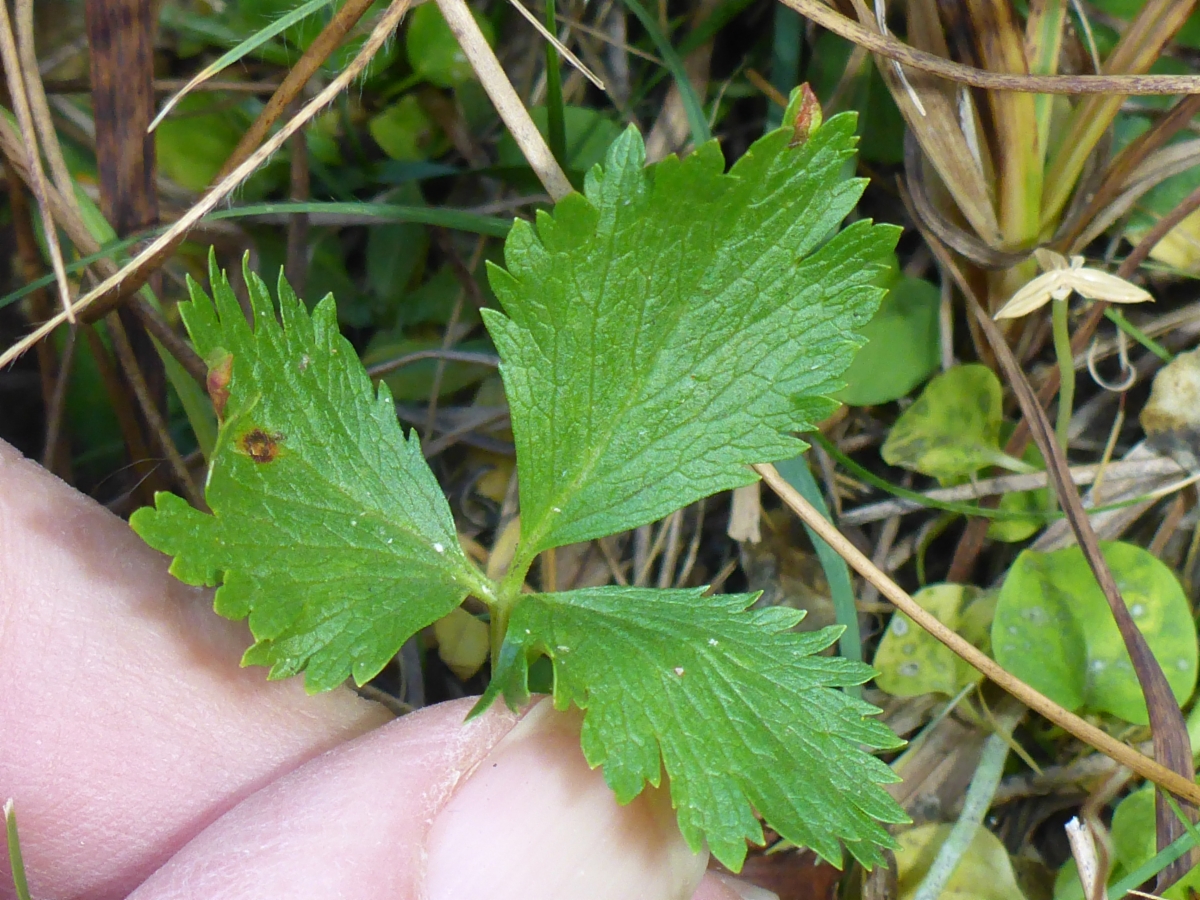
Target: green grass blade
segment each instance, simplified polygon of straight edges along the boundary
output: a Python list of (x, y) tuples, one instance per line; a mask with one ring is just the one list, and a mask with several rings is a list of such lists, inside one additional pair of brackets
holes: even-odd
[(651, 39), (674, 79), (683, 101), (690, 127), (693, 144), (699, 146), (711, 139), (712, 135), (701, 103), (687, 75), (682, 59), (660, 29), (652, 15), (636, 0), (622, 0), (628, 9), (636, 16)]
[(831, 442), (818, 433), (804, 435), (807, 440), (822, 447), (837, 463), (859, 479), (894, 496), (914, 501), (927, 508), (966, 515), (1001, 520), (1038, 518), (1048, 521), (1061, 518), (1061, 514), (1039, 514), (1031, 512), (1016, 513), (983, 507), (972, 503), (937, 500), (887, 481), (864, 468), (842, 452)]
[[(804, 44), (804, 20), (799, 14), (782, 4), (778, 4), (775, 9), (771, 70), (771, 83), (784, 98), (788, 97), (799, 80), (801, 48)], [(765, 130), (769, 131), (781, 126), (784, 110), (769, 102)]]
[(16, 818), (11, 797), (3, 806), (6, 829), (8, 851), (14, 886), (18, 900), (31, 900), (19, 841)]
[(1129, 322), (1121, 310), (1110, 308), (1105, 311), (1105, 316), (1119, 328), (1144, 347), (1166, 363), (1171, 362), (1174, 357), (1172, 353), (1136, 326)]
[[(100, 259), (112, 257), (121, 251), (137, 243), (146, 237), (147, 233), (140, 232), (124, 239), (110, 242), (103, 245), (99, 252), (78, 259), (65, 265), (66, 273), (71, 274), (80, 271), (88, 265)], [(49, 274), (26, 284), (21, 288), (0, 298), (0, 310), (36, 290), (55, 284), (55, 278), (54, 274)]]
[(977, 769), (968, 788), (961, 813), (916, 892), (914, 900), (938, 900), (978, 832), (995, 795), (1009, 752), (1009, 739), (1006, 734), (994, 733), (987, 738)]
[(197, 86), (258, 48), (276, 36), (320, 9), (332, 2), (332, 0), (309, 0), (248, 38), (240, 42), (194, 76), (176, 95), (170, 98), (149, 126), (149, 130), (153, 131), (177, 104)]
[(680, 57), (684, 57), (710, 40), (723, 28), (751, 4), (754, 0), (725, 0), (712, 10), (706, 18), (695, 26), (681, 41), (677, 51)]
[(216, 417), (209, 395), (183, 367), (181, 363), (156, 340), (152, 338), (156, 350), (163, 364), (166, 375), (180, 402), (198, 445), (206, 461), (211, 461), (218, 434)]
[(425, 224), (500, 238), (507, 237), (513, 220), (456, 210), (378, 203), (305, 201), (255, 204), (214, 211), (207, 216), (205, 220), (214, 220), (286, 215), (296, 213), (359, 216), (388, 222)]
[(1109, 900), (1120, 900), (1131, 891), (1153, 878), (1161, 871), (1190, 851), (1197, 844), (1191, 834), (1185, 833), (1153, 857), (1108, 887)]
[[(493, 237), (505, 238), (511, 226), (511, 220), (454, 210), (376, 203), (332, 202), (311, 201), (258, 204), (213, 211), (206, 220), (285, 215), (292, 213), (355, 215), (377, 219), (383, 222), (428, 224)], [(75, 273), (101, 258), (115, 258), (119, 252), (147, 238), (162, 233), (168, 226), (140, 232), (120, 240), (105, 243), (99, 252), (83, 257), (66, 265), (66, 272)], [(38, 279), (0, 298), (0, 309), (39, 289), (55, 283), (53, 274)]]
[(1161, 795), (1184, 828), (1185, 832), (1192, 837), (1194, 843), (1200, 843), (1200, 830), (1198, 830), (1196, 825), (1188, 816), (1184, 815), (1178, 803), (1174, 797), (1164, 791)]
[[(565, 121), (560, 62), (558, 51), (554, 44), (547, 40), (545, 49), (546, 63), (546, 95), (549, 145), (552, 153), (562, 167), (567, 167)], [(555, 0), (545, 0), (545, 24), (551, 34), (555, 34), (557, 30)]]
[[(226, 26), (213, 16), (187, 12), (179, 9), (175, 4), (163, 4), (160, 16), (160, 26), (202, 41), (230, 47), (236, 46), (244, 40), (243, 35)], [(294, 61), (294, 53), (289, 53), (288, 49), (280, 44), (268, 41), (257, 48), (258, 57), (266, 62), (288, 68)]]
[[(847, 565), (840, 555), (805, 524), (805, 529), (815, 549), (829, 585), (837, 622), (845, 629), (839, 640), (839, 650), (843, 657), (859, 662), (863, 661), (861, 637), (853, 586)], [(828, 520), (832, 521), (828, 508), (812, 475), (805, 457), (801, 455), (775, 464), (779, 474)], [(856, 697), (861, 696), (861, 689), (857, 684), (846, 688), (847, 692)]]

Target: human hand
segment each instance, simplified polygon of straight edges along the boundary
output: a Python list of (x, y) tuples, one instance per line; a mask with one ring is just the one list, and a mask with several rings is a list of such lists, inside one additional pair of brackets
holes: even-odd
[[(498, 707), (465, 724), (470, 700), (431, 707), (398, 720), (345, 689), (309, 698), (298, 679), (267, 683), (263, 670), (237, 666), (250, 637), (244, 624), (225, 621), (212, 613), (210, 593), (170, 579), (165, 558), (145, 546), (124, 523), (0, 442), (0, 799), (14, 797), (31, 889), (35, 897), (159, 900), (166, 898), (377, 897), (392, 900), (474, 900), (478, 898), (581, 900), (729, 900), (771, 897), (766, 891), (703, 874), (707, 854), (692, 855), (679, 835), (666, 791), (647, 790), (627, 807), (618, 807), (600, 772), (588, 769), (578, 746), (578, 717), (537, 705), (521, 719)], [(6, 858), (0, 865), (0, 900), (14, 896)]]

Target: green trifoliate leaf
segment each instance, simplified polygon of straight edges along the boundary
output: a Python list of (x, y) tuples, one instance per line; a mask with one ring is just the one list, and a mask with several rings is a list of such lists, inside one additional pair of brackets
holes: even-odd
[(181, 313), (198, 350), (210, 363), (209, 388), (223, 418), (205, 493), (212, 515), (197, 511), (172, 494), (158, 493), (155, 508), (139, 509), (130, 522), (150, 545), (175, 557), (171, 572), (188, 584), (222, 585), (215, 595), (216, 611), (232, 619), (247, 617), (256, 642), (242, 662), (270, 666), (273, 679), (305, 671), (309, 691), (326, 690), (352, 676), (361, 684), (377, 673), (408, 637), (455, 608), (482, 580), (463, 555), (448, 505), (413, 436), (403, 437), (387, 387), (373, 388), (351, 345), (339, 334), (332, 296), (319, 303), (311, 317), (285, 282), (280, 284), (282, 327), (278, 324), (269, 294), (257, 275), (246, 274), (256, 322), (252, 331), (227, 281), (213, 270), (215, 303), (193, 284), (191, 303), (181, 304)]
[(715, 857), (734, 870), (741, 868), (747, 841), (763, 842), (756, 810), (777, 833), (840, 863), (839, 840), (866, 865), (882, 861), (881, 847), (895, 846), (880, 822), (905, 822), (907, 817), (880, 785), (899, 780), (889, 767), (861, 748), (891, 748), (901, 743), (885, 726), (867, 717), (879, 710), (834, 688), (865, 682), (873, 671), (863, 664), (816, 654), (836, 641), (840, 628), (805, 634), (790, 630), (804, 614), (783, 606), (749, 611), (754, 595), (704, 595), (704, 588), (672, 591), (610, 587), (522, 597), (513, 613), (493, 680), (478, 708), (486, 707), (501, 691), (514, 708), (528, 700), (528, 665), (539, 652), (554, 662), (554, 704), (562, 710), (572, 703), (586, 710), (581, 741), (589, 765), (600, 766), (620, 802), (629, 802), (647, 783), (658, 785), (665, 769), (683, 835), (694, 850), (706, 841)]
[(835, 391), (861, 340), (853, 331), (872, 317), (884, 292), (872, 282), (895, 244), (899, 229), (861, 221), (830, 237), (860, 196), (864, 183), (840, 175), (854, 148), (854, 118), (833, 117), (799, 147), (790, 148), (791, 130), (779, 129), (756, 142), (728, 173), (716, 141), (705, 145), (683, 161), (673, 157), (645, 169), (642, 138), (630, 128), (611, 146), (604, 169), (592, 169), (583, 194), (570, 194), (533, 226), (517, 221), (504, 247), (507, 269), (491, 268), (491, 282), (505, 312), (484, 311), (486, 322), (502, 358), (519, 464), (523, 554), (602, 536), (653, 521), (701, 497), (755, 480), (747, 464), (792, 458), (805, 447), (786, 432), (808, 428), (835, 408), (825, 396)]

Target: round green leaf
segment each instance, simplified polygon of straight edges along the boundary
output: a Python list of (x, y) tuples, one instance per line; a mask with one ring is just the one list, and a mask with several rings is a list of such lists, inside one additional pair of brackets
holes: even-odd
[[(473, 69), (435, 3), (426, 3), (418, 7), (409, 14), (409, 22), (406, 34), (406, 49), (409, 62), (415, 74), (421, 79), (446, 88), (455, 87), (474, 78)], [(475, 12), (475, 18), (489, 44), (494, 43), (494, 31), (487, 20)]]
[(868, 343), (859, 351), (845, 376), (847, 386), (835, 396), (844, 403), (853, 406), (879, 405), (904, 397), (938, 368), (940, 357), (939, 313), (940, 293), (937, 287), (922, 279), (902, 277), (891, 287), (874, 319), (859, 330)]
[(882, 457), (887, 463), (916, 471), (948, 481), (967, 476), (988, 465), (999, 465), (1019, 471), (1029, 471), (1031, 467), (1002, 453), (999, 442), (1002, 419), (1002, 390), (996, 375), (983, 364), (970, 364), (953, 368), (931, 380), (914, 403), (897, 420), (881, 449)]
[[(991, 632), (995, 659), (1005, 668), (1068, 709), (1106, 712), (1134, 724), (1148, 724), (1148, 713), (1136, 675), (1106, 601), (1078, 546), (1049, 553), (1023, 551), (1009, 572), (1001, 590)], [(1178, 701), (1183, 704), (1192, 694), (1197, 674), (1197, 639), (1186, 598), (1172, 571), (1147, 551), (1128, 543), (1104, 543), (1103, 552), (1133, 619), (1158, 660)]]
[[(897, 612), (893, 616), (876, 652), (873, 663), (878, 672), (875, 681), (881, 690), (898, 697), (908, 697), (935, 692), (953, 696), (964, 686), (979, 681), (980, 674), (943, 644), (918, 626), (905, 613)], [(956, 631), (963, 631), (968, 619), (964, 614), (966, 609), (975, 605), (983, 593), (976, 587), (953, 584), (929, 585), (915, 594), (913, 599), (946, 626)], [(975, 635), (963, 635), (969, 638), (986, 637), (986, 627), (974, 629)]]
[(391, 159), (413, 161), (425, 159), (427, 154), (426, 149), (433, 135), (435, 125), (422, 108), (416, 96), (408, 93), (398, 101), (369, 119), (368, 128), (371, 136)]
[(213, 94), (201, 94), (188, 96), (180, 103), (176, 114), (164, 120), (155, 131), (155, 144), (158, 168), (173, 182), (191, 191), (202, 191), (207, 187), (236, 145), (244, 129), (240, 112), (223, 108)]
[[(990, 830), (979, 828), (941, 894), (942, 900), (1024, 900), (1024, 895), (1018, 886), (1010, 858), (1001, 841)], [(912, 900), (954, 826), (947, 824), (927, 824), (907, 831), (898, 837), (899, 847), (895, 852), (898, 875), (898, 900)]]

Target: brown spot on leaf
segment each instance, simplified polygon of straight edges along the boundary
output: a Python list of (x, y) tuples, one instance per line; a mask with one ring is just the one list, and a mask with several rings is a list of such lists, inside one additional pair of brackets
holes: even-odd
[(823, 123), (823, 111), (819, 101), (807, 82), (800, 86), (801, 98), (793, 124), (793, 135), (788, 147), (794, 148), (805, 144), (813, 132)]
[(209, 366), (206, 381), (206, 388), (213, 403), (214, 410), (219, 420), (223, 417), (224, 409), (229, 396), (229, 385), (231, 380), (233, 356), (227, 353)]
[(279, 444), (284, 440), (284, 436), (277, 432), (271, 435), (259, 428), (255, 428), (238, 439), (239, 449), (257, 463), (264, 464), (272, 462), (278, 457), (280, 449)]

